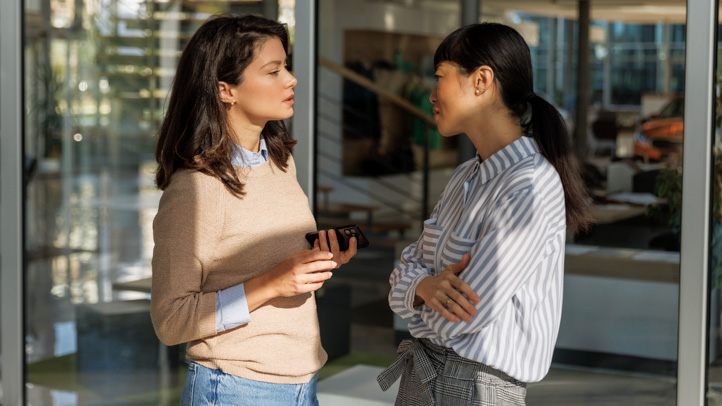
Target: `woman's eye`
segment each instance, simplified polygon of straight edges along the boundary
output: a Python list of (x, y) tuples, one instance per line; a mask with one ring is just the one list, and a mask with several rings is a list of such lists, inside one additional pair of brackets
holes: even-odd
[(276, 76), (279, 74), (280, 70), (278, 70), (270, 72), (271, 75)]

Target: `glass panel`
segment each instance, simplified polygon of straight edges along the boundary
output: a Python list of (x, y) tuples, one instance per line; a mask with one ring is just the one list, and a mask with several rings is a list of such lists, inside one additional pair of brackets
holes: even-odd
[[(589, 112), (581, 173), (591, 194), (593, 214), (597, 223), (588, 233), (567, 236), (563, 317), (550, 373), (539, 383), (530, 383), (526, 402), (533, 405), (642, 403), (673, 405), (676, 393), (679, 267), (679, 209), (685, 50), (684, 4), (659, 10), (653, 5), (639, 13), (616, 7), (593, 7), (589, 45), (579, 45), (577, 22), (560, 16), (577, 15), (576, 3), (547, 5), (543, 9), (517, 2), (482, 2), (482, 20), (503, 21), (519, 30), (530, 45), (536, 92), (557, 107), (573, 134), (577, 107), (578, 48), (590, 52), (590, 102), (581, 107)], [(370, 239), (372, 244), (334, 276), (333, 282), (351, 288), (352, 296), (345, 308), (351, 318), (350, 357), (339, 351), (338, 368), (361, 373), (356, 364), (374, 364), (379, 371), (395, 358), (394, 346), (409, 333), (405, 322), (388, 309), (388, 278), (404, 247), (419, 237), (422, 220), (427, 217), (460, 158), (457, 146), (460, 136), (436, 143), (430, 127), (428, 189), (424, 189), (422, 121), (383, 93), (387, 92), (421, 108), (433, 84), (433, 52), (443, 38), (459, 26), (459, 5), (448, 2), (389, 2), (324, 0), (319, 2), (319, 64), (317, 132), (317, 217), (320, 228), (357, 222)], [(666, 14), (665, 23), (649, 23), (649, 10)], [(362, 399), (382, 398), (393, 402), (394, 394), (359, 394)], [(321, 380), (319, 391), (334, 391)], [(424, 190), (428, 190), (428, 205), (423, 209)]]
[[(676, 393), (679, 268), (679, 202), (681, 194), (681, 154), (684, 78), (684, 35), (683, 14), (669, 19), (670, 23), (645, 24), (643, 15), (620, 10), (597, 8), (592, 3), (589, 47), (578, 43), (578, 36), (567, 30), (556, 31), (563, 39), (555, 42), (542, 40), (536, 48), (556, 47), (558, 72), (566, 66), (581, 75), (567, 47), (572, 43), (575, 50), (590, 49), (590, 98), (588, 106), (577, 106), (576, 89), (558, 82), (556, 101), (569, 110), (586, 109), (589, 130), (582, 132), (588, 147), (582, 159), (582, 175), (592, 198), (592, 213), (597, 223), (587, 232), (567, 237), (562, 318), (551, 370), (543, 382), (529, 384), (528, 404), (617, 404), (640, 403), (674, 405)], [(545, 22), (549, 17), (520, 12), (522, 20)], [(568, 128), (576, 130), (572, 115)], [(541, 72), (535, 65), (535, 81)]]
[[(26, 205), (27, 212), (26, 339), (28, 403), (47, 405), (139, 404), (152, 405), (177, 404), (185, 375), (184, 346), (166, 347), (158, 342), (150, 320), (148, 282), (153, 245), (152, 224), (160, 195), (154, 184), (155, 160), (155, 137), (181, 50), (196, 28), (208, 17), (221, 12), (262, 14), (274, 19), (279, 16), (279, 2), (140, 0), (27, 0), (25, 10), (25, 95), (27, 115), (25, 141), (29, 174)], [(292, 21), (294, 3), (286, 1), (282, 13)]]
[(720, 134), (722, 126), (722, 62), (719, 58), (722, 47), (722, 37), (718, 29), (717, 48), (717, 71), (715, 95), (716, 104), (715, 127), (713, 150), (712, 183), (710, 187), (712, 195), (710, 243), (709, 251), (710, 255), (709, 264), (710, 279), (708, 327), (710, 332), (709, 351), (717, 356), (710, 356), (708, 374), (707, 397), (709, 406), (722, 405), (722, 357), (718, 356), (722, 346), (722, 287), (722, 138)]
[[(399, 257), (400, 250), (418, 237), (421, 227), (458, 162), (458, 138), (442, 138), (433, 124), (429, 94), (435, 84), (433, 54), (444, 35), (456, 28), (460, 17), (459, 5), (452, 2), (426, 2), (413, 5), (403, 5), (390, 2), (323, 0), (318, 3), (318, 51), (319, 59), (317, 93), (316, 207), (318, 227), (326, 228), (356, 223), (370, 241), (370, 246), (359, 251), (355, 258), (336, 272), (324, 289), (329, 293), (350, 291), (350, 298), (339, 304), (319, 296), (318, 302), (323, 344), (330, 356), (329, 363), (321, 372), (319, 398), (321, 405), (343, 397), (346, 405), (363, 400), (394, 404), (395, 391), (382, 392), (375, 382), (375, 374), (394, 360), (399, 339), (408, 335), (403, 320), (395, 318), (388, 305), (389, 275)], [(340, 325), (331, 315), (348, 319)], [(363, 386), (376, 390), (353, 390)], [(425, 151), (425, 143), (431, 147)]]

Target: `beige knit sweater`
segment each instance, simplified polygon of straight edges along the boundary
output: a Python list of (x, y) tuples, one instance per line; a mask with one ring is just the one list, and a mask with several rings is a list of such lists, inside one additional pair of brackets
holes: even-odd
[(241, 283), (271, 269), (287, 257), (310, 247), (304, 237), (307, 232), (316, 230), (315, 220), (309, 208), (308, 200), (297, 182), (294, 161), (290, 158), (287, 172), (283, 172), (270, 161), (258, 167), (237, 169), (246, 194), (243, 198), (234, 197), (217, 178), (195, 171), (183, 170), (176, 172), (162, 196), (154, 224), (154, 241), (151, 310), (153, 325), (160, 340), (170, 346), (188, 341), (187, 358), (204, 366), (245, 378), (274, 383), (307, 383), (326, 361), (327, 356), (321, 345), (315, 300), (311, 293), (288, 298), (275, 298), (249, 314), (252, 319), (248, 324), (216, 334), (216, 292)]

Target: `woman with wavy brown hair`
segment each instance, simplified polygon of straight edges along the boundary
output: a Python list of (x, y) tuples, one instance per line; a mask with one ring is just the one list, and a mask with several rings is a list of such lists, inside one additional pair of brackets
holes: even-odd
[(352, 237), (348, 251), (340, 252), (336, 233), (321, 231), (315, 247), (309, 247), (304, 235), (317, 229), (307, 199), (297, 181), (291, 149), (295, 143), (282, 122), (293, 115), (295, 79), (287, 69), (288, 34), (284, 25), (258, 16), (220, 16), (206, 21), (190, 39), (180, 58), (166, 114), (159, 132), (156, 154), (158, 165), (156, 184), (163, 192), (155, 221), (151, 308), (152, 323), (160, 340), (168, 346), (188, 342), (186, 354), (189, 365), (182, 396), (181, 405), (233, 404), (238, 405), (315, 405), (317, 372), (328, 358), (321, 345), (314, 293), (332, 276), (331, 270), (345, 263), (356, 253), (356, 240)]

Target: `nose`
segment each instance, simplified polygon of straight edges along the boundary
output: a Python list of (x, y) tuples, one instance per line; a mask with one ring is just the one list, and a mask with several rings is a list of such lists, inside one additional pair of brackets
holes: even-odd
[(437, 105), (436, 87), (434, 87), (429, 97), (430, 102), (435, 105), (436, 103)]
[(297, 80), (294, 76), (289, 74), (290, 76), (290, 80), (287, 85), (288, 88), (293, 88), (297, 85), (298, 81)]

